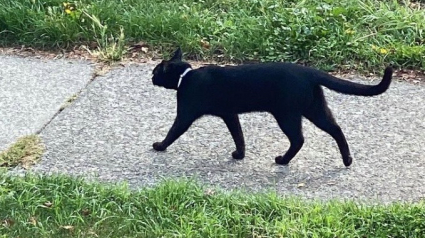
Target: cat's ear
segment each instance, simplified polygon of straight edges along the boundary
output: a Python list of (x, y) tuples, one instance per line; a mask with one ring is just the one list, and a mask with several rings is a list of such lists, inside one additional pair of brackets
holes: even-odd
[(180, 47), (178, 47), (176, 51), (175, 50), (174, 54), (170, 60), (171, 61), (181, 61), (182, 59), (182, 53)]

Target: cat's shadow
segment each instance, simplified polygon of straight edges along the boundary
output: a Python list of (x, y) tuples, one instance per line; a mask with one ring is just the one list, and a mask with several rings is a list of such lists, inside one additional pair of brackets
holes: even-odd
[[(214, 174), (229, 173), (244, 174), (248, 175), (244, 179), (253, 182), (259, 178), (263, 178), (270, 183), (268, 186), (275, 184), (287, 184), (287, 186), (293, 186), (293, 184), (303, 183), (307, 186), (317, 187), (323, 184), (338, 184), (341, 179), (352, 170), (346, 168), (342, 165), (326, 166), (326, 168), (321, 168), (313, 166), (308, 167), (308, 165), (302, 166), (293, 162), (288, 165), (278, 165), (272, 160), (265, 162), (255, 163), (249, 155), (242, 160), (235, 160), (230, 156), (217, 160), (217, 158), (211, 159), (202, 159), (193, 155), (186, 157), (186, 162), (170, 160), (171, 159), (166, 157), (173, 157), (172, 154), (167, 154), (167, 152), (156, 152), (151, 148), (148, 153), (153, 153), (150, 157), (154, 160), (155, 168), (159, 165), (165, 166), (171, 174), (179, 174), (192, 175), (196, 174), (194, 171), (202, 173), (206, 172)], [(302, 160), (307, 158), (298, 158)]]
[(271, 175), (275, 177), (278, 180), (285, 176), (289, 177), (293, 177), (293, 179), (297, 179), (301, 182), (305, 184), (310, 184), (310, 185), (314, 184), (318, 185), (325, 184), (337, 184), (347, 173), (351, 173), (351, 168), (341, 167), (343, 166), (338, 166), (331, 168), (328, 167), (327, 169), (313, 172), (302, 169), (291, 167), (291, 165), (285, 166), (275, 165), (272, 170)]

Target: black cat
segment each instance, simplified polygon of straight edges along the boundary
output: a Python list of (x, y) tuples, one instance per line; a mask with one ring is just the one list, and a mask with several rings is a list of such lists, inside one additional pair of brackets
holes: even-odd
[(222, 118), (227, 126), (236, 145), (236, 150), (232, 154), (233, 159), (242, 159), (245, 155), (245, 143), (239, 120), (238, 114), (255, 111), (265, 111), (271, 113), (277, 121), (279, 126), (287, 136), (290, 142), (290, 147), (284, 155), (274, 158), (277, 164), (288, 164), (301, 148), (304, 142), (301, 125), (303, 116), (309, 120), (322, 130), (328, 133), (336, 140), (345, 166), (351, 166), (352, 160), (346, 139), (341, 129), (334, 119), (325, 99), (321, 86), (346, 94), (365, 96), (372, 96), (381, 94), (388, 89), (392, 78), (392, 70), (390, 66), (386, 68), (381, 82), (377, 85), (364, 85), (342, 80), (326, 73), (312, 68), (289, 63), (270, 63), (220, 67), (221, 66), (207, 66), (192, 70), (190, 64), (182, 61), (182, 54), (179, 47), (169, 61), (164, 60), (154, 68), (152, 81), (154, 85), (177, 90), (177, 114), (174, 123), (163, 141), (154, 143), (153, 148), (158, 151), (163, 151), (188, 129), (193, 122), (204, 115), (214, 115)]

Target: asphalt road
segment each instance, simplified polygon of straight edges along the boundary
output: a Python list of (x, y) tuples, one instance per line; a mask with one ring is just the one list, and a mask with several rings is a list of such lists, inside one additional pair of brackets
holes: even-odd
[[(298, 195), (309, 198), (327, 199), (331, 198), (368, 200), (382, 202), (401, 201), (417, 201), (425, 197), (425, 86), (395, 81), (385, 94), (371, 98), (342, 95), (329, 90), (325, 91), (331, 108), (347, 138), (355, 161), (349, 170), (345, 168), (334, 140), (305, 119), (303, 123), (305, 139), (304, 147), (288, 166), (274, 165), (274, 157), (285, 152), (290, 144), (269, 113), (255, 113), (245, 114), (240, 117), (248, 150), (243, 161), (233, 161), (230, 156), (235, 146), (222, 120), (209, 116), (201, 118), (178, 140), (164, 152), (153, 151), (151, 143), (163, 140), (174, 119), (176, 107), (175, 91), (154, 87), (150, 79), (154, 63), (119, 67), (89, 83), (93, 67), (86, 62), (47, 61), (0, 56), (0, 108), (1, 112), (0, 129), (4, 132), (0, 136), (0, 148), (4, 147), (20, 134), (36, 131), (46, 125), (40, 134), (48, 150), (40, 162), (31, 170), (35, 172), (78, 175), (110, 182), (125, 181), (135, 188), (154, 184), (163, 178), (189, 176), (211, 185), (218, 186), (226, 189), (241, 188), (254, 191), (272, 190), (284, 195)], [(54, 112), (71, 95), (82, 89), (81, 93), (73, 103), (55, 116)], [(21, 85), (28, 81), (38, 83), (27, 83), (25, 87), (7, 85), (12, 84)], [(366, 80), (353, 79), (368, 84)]]

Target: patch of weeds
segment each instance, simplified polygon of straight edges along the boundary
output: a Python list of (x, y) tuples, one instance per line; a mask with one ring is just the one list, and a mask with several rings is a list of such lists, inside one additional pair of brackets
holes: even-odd
[(41, 157), (44, 152), (45, 148), (42, 142), (40, 137), (36, 135), (30, 135), (19, 138), (17, 141), (4, 151), (0, 153), (0, 167), (15, 167), (19, 165), (26, 169), (27, 169), (37, 161)]
[(72, 96), (67, 99), (65, 103), (62, 104), (59, 110), (61, 111), (68, 107), (70, 105), (76, 100), (78, 96), (77, 94), (73, 94)]
[(93, 51), (87, 48), (86, 49), (89, 53), (93, 55), (102, 61), (108, 62), (117, 61), (121, 60), (127, 51), (125, 44), (125, 39), (124, 28), (122, 27), (119, 28), (120, 32), (118, 36), (116, 36), (113, 34), (108, 35), (108, 25), (102, 24), (98, 17), (89, 14), (85, 12), (84, 13), (87, 17), (92, 20), (92, 27), (93, 31), (96, 35), (97, 49)]

